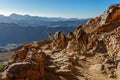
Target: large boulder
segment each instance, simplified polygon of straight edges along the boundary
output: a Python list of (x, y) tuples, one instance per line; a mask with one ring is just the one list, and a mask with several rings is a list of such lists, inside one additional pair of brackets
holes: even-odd
[[(37, 79), (35, 80), (41, 79), (39, 78), (41, 77), (36, 75), (36, 70), (38, 74), (39, 72), (35, 69), (35, 65), (32, 64), (28, 62), (18, 62), (20, 63), (16, 63), (9, 66), (2, 74), (2, 79), (5, 80), (3, 79), (12, 80), (23, 80), (27, 79), (32, 80)], [(34, 79), (29, 79), (33, 76), (35, 76)]]

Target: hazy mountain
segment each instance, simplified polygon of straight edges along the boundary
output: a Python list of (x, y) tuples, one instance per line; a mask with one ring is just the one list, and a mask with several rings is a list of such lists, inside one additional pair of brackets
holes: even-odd
[(0, 15), (0, 22), (11, 23), (15, 21), (9, 17), (3, 16), (5, 15)]
[(7, 23), (13, 23), (17, 24), (21, 26), (26, 26), (24, 27), (31, 26), (35, 27), (42, 26), (54, 27), (58, 26), (56, 27), (60, 26), (58, 27), (67, 26), (71, 26), (69, 27), (73, 26), (71, 27), (75, 26), (74, 27), (78, 25), (81, 25), (87, 22), (89, 18), (83, 19), (73, 18), (65, 19), (67, 18), (63, 18), (57, 17), (59, 18), (55, 17), (41, 17), (35, 16), (25, 15), (21, 15), (13, 13), (14, 14), (12, 14), (9, 16), (0, 15), (0, 22)]
[(4, 23), (0, 23), (0, 45), (5, 45), (11, 43), (9, 44), (13, 43), (18, 44), (28, 42), (36, 41), (41, 40), (48, 39), (48, 37), (47, 33), (50, 32), (54, 33), (59, 30), (64, 31), (62, 32), (67, 33), (71, 31), (74, 31), (75, 27), (48, 27), (44, 26), (38, 27), (22, 27), (18, 25), (10, 23), (6, 24)]
[(68, 19), (64, 18), (56, 18), (52, 17), (54, 18), (42, 17), (26, 15), (19, 15), (14, 13), (9, 16), (0, 15), (0, 45), (5, 45), (11, 43), (19, 44), (19, 43), (21, 44), (22, 43), (35, 41), (39, 40), (48, 39), (47, 32), (51, 32), (54, 33), (59, 30), (64, 31), (62, 32), (67, 33), (74, 30), (76, 26), (83, 24), (87, 22), (89, 18), (85, 19), (72, 18)]
[(17, 49), (23, 45), (21, 44), (8, 44), (4, 46), (0, 46), (0, 52), (4, 52), (13, 50)]
[(50, 17), (52, 18), (44, 17), (33, 16), (27, 15), (21, 15), (13, 13), (14, 14), (12, 14), (9, 16), (7, 16), (14, 20), (30, 20), (34, 21), (32, 20), (39, 21), (63, 21), (68, 19), (62, 18), (59, 17), (59, 18)]

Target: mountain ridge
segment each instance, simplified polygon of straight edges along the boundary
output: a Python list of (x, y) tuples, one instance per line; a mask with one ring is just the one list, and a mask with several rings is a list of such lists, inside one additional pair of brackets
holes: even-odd
[[(0, 15), (0, 17), (5, 17), (8, 18), (8, 17), (14, 20), (24, 20), (25, 18), (33, 18), (33, 19), (36, 18), (36, 19), (40, 19), (41, 18), (41, 20), (43, 19), (44, 20), (46, 19), (46, 21), (73, 21), (73, 20), (84, 20), (84, 19), (90, 19), (90, 18), (63, 18), (63, 17), (42, 17), (42, 16), (32, 16), (28, 14), (22, 15), (21, 14), (12, 13), (12, 14), (10, 14), (9, 16)], [(49, 19), (47, 20), (47, 19)], [(50, 20), (49, 20), (50, 19)]]
[[(37, 27), (42, 25), (43, 27), (43, 25), (46, 26), (52, 27), (53, 25), (53, 27), (57, 25), (60, 25), (62, 24), (59, 24), (59, 22), (63, 23), (63, 25), (68, 26), (67, 24), (71, 25), (72, 26), (73, 24), (74, 27), (79, 24), (81, 24), (81, 25), (87, 22), (90, 18), (81, 19), (75, 18), (70, 18), (66, 19), (68, 18), (54, 17), (46, 17), (32, 16), (25, 14), (27, 15), (21, 15), (13, 13), (14, 14), (12, 14), (8, 16), (1, 15), (0, 18), (0, 22), (7, 23), (13, 23), (17, 24), (21, 26), (27, 26), (25, 27), (32, 26), (36, 26)], [(72, 22), (74, 23), (71, 23)]]
[[(30, 42), (40, 40), (48, 39), (47, 35), (43, 36), (43, 35), (47, 33), (46, 31), (50, 31), (54, 34), (57, 30), (62, 30), (67, 33), (69, 31), (73, 31), (75, 28), (77, 26), (81, 24), (81, 25), (87, 22), (90, 19), (80, 19), (80, 20), (76, 18), (67, 19), (63, 18), (52, 18), (42, 17), (26, 15), (21, 15), (13, 13), (9, 16), (0, 15), (0, 42), (1, 40), (0, 46), (5, 45), (13, 43), (18, 44), (22, 44), (26, 42)], [(39, 38), (38, 39), (37, 34), (39, 34)], [(33, 36), (34, 38), (31, 37)]]

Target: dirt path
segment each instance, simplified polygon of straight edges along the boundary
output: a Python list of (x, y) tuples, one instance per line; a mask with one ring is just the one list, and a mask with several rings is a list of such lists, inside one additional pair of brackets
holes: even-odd
[[(75, 70), (74, 70), (74, 74), (76, 76), (76, 79), (75, 80), (118, 80), (116, 78), (109, 78), (108, 75), (105, 74), (96, 73), (96, 72), (94, 73), (94, 72), (92, 72), (89, 70), (90, 65), (94, 64), (96, 61), (92, 57), (86, 57), (86, 59), (83, 60), (80, 60), (80, 58), (78, 58), (78, 61), (76, 62), (76, 64), (75, 64)], [(80, 57), (80, 56), (79, 56)]]

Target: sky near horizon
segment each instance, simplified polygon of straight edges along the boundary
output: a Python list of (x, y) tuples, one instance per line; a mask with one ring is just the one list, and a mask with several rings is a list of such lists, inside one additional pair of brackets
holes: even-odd
[(57, 17), (72, 18), (89, 18), (99, 16), (101, 14), (112, 4), (120, 3), (120, 0), (0, 0), (0, 14), (6, 15), (7, 16), (13, 13), (22, 14), (27, 14), (35, 16)]

